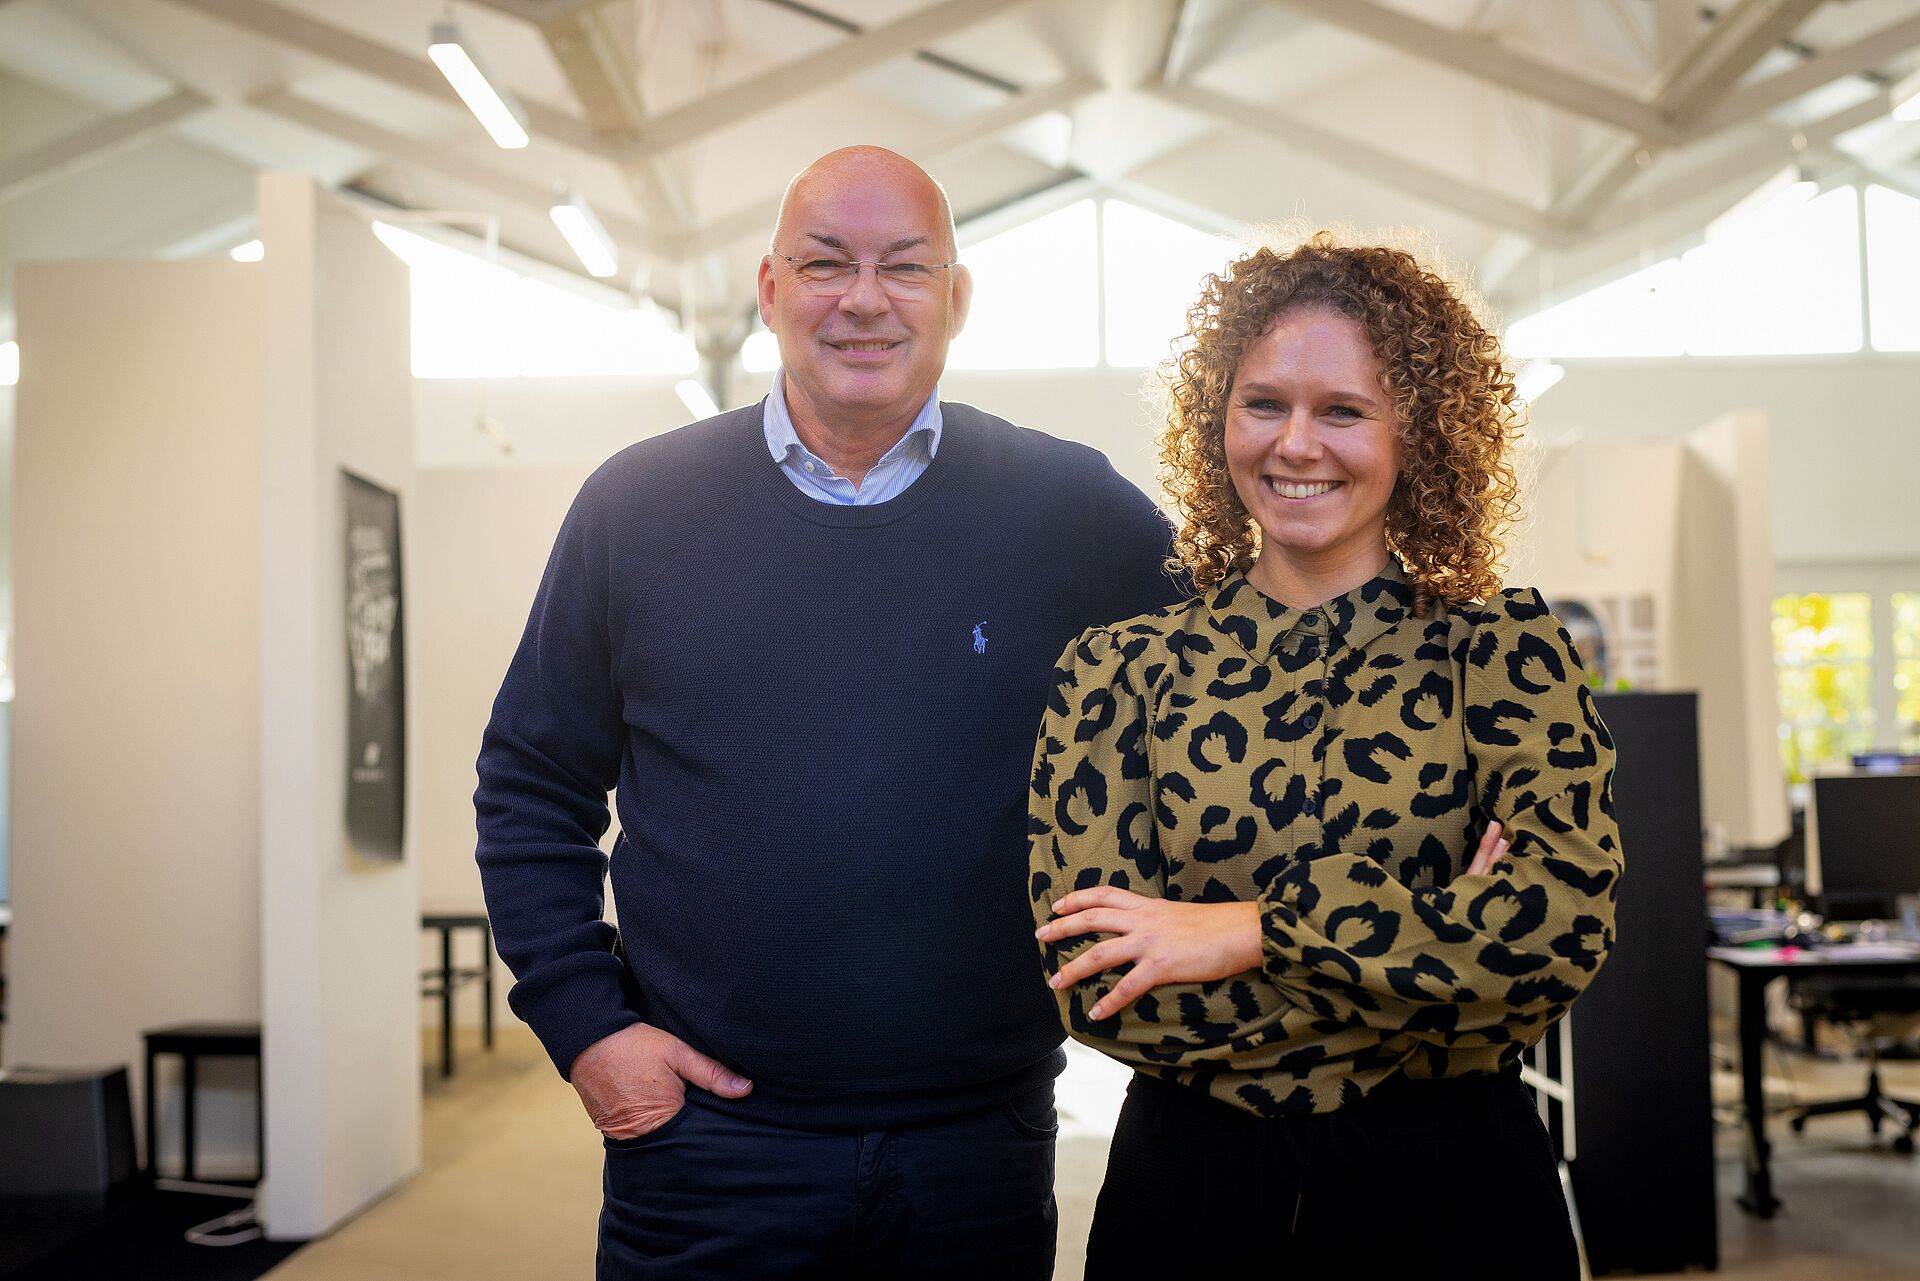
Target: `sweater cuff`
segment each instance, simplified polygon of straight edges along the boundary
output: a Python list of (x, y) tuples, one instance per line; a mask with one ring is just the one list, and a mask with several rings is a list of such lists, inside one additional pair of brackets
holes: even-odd
[(628, 1006), (623, 989), (622, 960), (608, 953), (591, 953), (569, 958), (547, 967), (562, 972), (543, 974), (537, 981), (517, 983), (509, 994), (509, 1006), (534, 1031), (563, 1079), (570, 1079), (571, 1066), (584, 1050), (604, 1038), (643, 1020)]

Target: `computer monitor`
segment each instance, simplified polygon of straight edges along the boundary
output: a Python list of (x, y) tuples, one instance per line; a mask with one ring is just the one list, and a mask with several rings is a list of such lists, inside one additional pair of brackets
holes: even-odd
[(1814, 777), (1807, 828), (1808, 889), (1816, 895), (1827, 919), (1856, 920), (1892, 917), (1895, 896), (1920, 893), (1920, 772), (1858, 772)]

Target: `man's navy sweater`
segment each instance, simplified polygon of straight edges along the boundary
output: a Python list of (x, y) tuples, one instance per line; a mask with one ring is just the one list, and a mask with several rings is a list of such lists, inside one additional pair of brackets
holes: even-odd
[[(662, 1027), (755, 1083), (749, 1096), (710, 1104), (775, 1123), (830, 1128), (906, 1124), (1008, 1100), (1057, 1072), (1061, 1029), (1039, 965), (1024, 885), (1027, 775), (1054, 661), (1081, 629), (1162, 606), (1182, 594), (1162, 568), (1170, 530), (1151, 502), (1094, 451), (949, 403), (938, 456), (902, 495), (871, 506), (830, 506), (800, 495), (769, 456), (755, 405), (630, 446), (590, 477), (565, 520), (484, 738), (478, 765), (478, 858), (498, 949), (518, 980), (509, 997), (564, 1074), (586, 1046), (637, 1020)], [(620, 940), (601, 920), (607, 792), (616, 787), (621, 832), (610, 858)]]

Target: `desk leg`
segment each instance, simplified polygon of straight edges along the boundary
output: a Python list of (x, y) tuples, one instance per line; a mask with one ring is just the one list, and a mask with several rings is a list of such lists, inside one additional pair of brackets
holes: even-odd
[(481, 950), (480, 961), (482, 974), (483, 1008), (483, 1030), (484, 1046), (490, 1051), (494, 1045), (494, 969), (490, 925), (482, 924), (481, 929)]
[(441, 1038), (441, 1074), (444, 1078), (451, 1077), (453, 1070), (453, 1000), (454, 978), (452, 951), (452, 929), (441, 927), (441, 981), (442, 985)]
[(183, 1117), (184, 1121), (182, 1140), (183, 1162), (183, 1178), (189, 1182), (196, 1181), (196, 1135), (197, 1056), (191, 1051), (181, 1054), (183, 1090)]
[(144, 1128), (146, 1152), (146, 1170), (148, 1181), (158, 1178), (157, 1151), (157, 1118), (158, 1102), (155, 1090), (155, 1054), (149, 1047), (145, 1056), (144, 1078), (145, 1106)]
[(1763, 1049), (1766, 1037), (1765, 993), (1768, 977), (1742, 971), (1739, 976), (1739, 1031), (1743, 1093), (1749, 1140), (1748, 1146), (1746, 1190), (1738, 1202), (1745, 1210), (1761, 1218), (1771, 1218), (1780, 1204), (1771, 1191), (1770, 1146), (1766, 1136), (1766, 1112), (1763, 1081)]

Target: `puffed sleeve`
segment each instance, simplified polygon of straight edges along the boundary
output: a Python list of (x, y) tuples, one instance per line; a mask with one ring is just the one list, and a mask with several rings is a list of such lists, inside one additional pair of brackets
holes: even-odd
[(1329, 999), (1371, 1027), (1406, 1032), (1432, 1045), (1456, 1047), (1535, 1042), (1592, 980), (1610, 949), (1622, 856), (1609, 792), (1614, 753), (1571, 642), (1536, 591), (1509, 590), (1492, 599), (1481, 613), (1463, 655), (1463, 728), (1481, 817), (1500, 822), (1512, 846), (1489, 875), (1455, 877), (1448, 886), (1408, 888), (1363, 854), (1330, 851), (1288, 867), (1262, 898), (1265, 972), (1290, 998), (1310, 1006)]
[[(1130, 670), (1129, 655), (1149, 642), (1096, 627), (1069, 645), (1056, 668), (1035, 752), (1029, 813), (1030, 895), (1036, 926), (1053, 919), (1052, 904), (1074, 890), (1110, 885), (1155, 897), (1164, 897), (1164, 874), (1151, 811), (1147, 708)], [(1201, 986), (1192, 984), (1161, 985), (1125, 1010), (1095, 1022), (1086, 1011), (1109, 990), (1121, 971), (1113, 971), (1056, 993), (1065, 1027), (1074, 1038), (1135, 1066), (1230, 1060), (1235, 1042), (1267, 1025), (1263, 1018), (1232, 1026), (1201, 1017)], [(1087, 935), (1040, 947), (1049, 977), (1102, 936)], [(1228, 985), (1232, 988), (1266, 987), (1255, 970)], [(1251, 1008), (1252, 997), (1235, 990), (1236, 1005)]]

